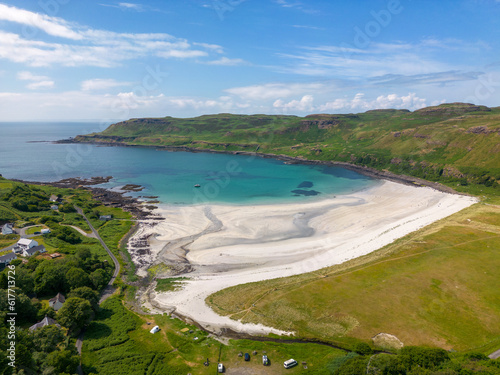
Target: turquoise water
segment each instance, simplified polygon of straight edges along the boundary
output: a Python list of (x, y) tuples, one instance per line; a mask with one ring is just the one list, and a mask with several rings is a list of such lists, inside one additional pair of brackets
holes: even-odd
[(113, 176), (113, 180), (102, 187), (113, 188), (129, 184), (143, 185), (145, 189), (138, 193), (130, 193), (135, 196), (158, 196), (161, 202), (173, 204), (219, 203), (242, 204), (285, 203), (325, 198), (332, 195), (353, 192), (373, 186), (378, 181), (345, 169), (321, 166), (289, 165), (277, 160), (250, 156), (203, 153), (171, 152), (149, 148), (104, 147), (91, 145), (55, 144), (47, 142), (100, 130), (98, 123), (0, 123), (0, 174), (7, 178), (14, 178), (32, 181), (54, 181), (70, 177)]

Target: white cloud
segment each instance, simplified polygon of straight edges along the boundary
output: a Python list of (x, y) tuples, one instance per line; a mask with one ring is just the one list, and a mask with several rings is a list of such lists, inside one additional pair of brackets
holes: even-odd
[(31, 27), (37, 28), (53, 36), (77, 40), (83, 39), (83, 36), (71, 29), (68, 23), (62, 19), (28, 11), (14, 7), (10, 7), (0, 3), (0, 20), (8, 21), (22, 24)]
[(313, 103), (314, 99), (312, 95), (305, 95), (299, 100), (293, 100), (285, 104), (281, 99), (276, 100), (273, 104), (274, 108), (287, 112), (308, 112), (314, 110)]
[[(70, 39), (78, 39), (78, 44), (70, 41), (56, 43), (33, 40), (19, 34), (0, 31), (0, 58), (37, 67), (54, 65), (112, 67), (120, 65), (123, 61), (149, 55), (165, 58), (193, 59), (208, 56), (214, 53), (221, 54), (224, 48), (216, 44), (200, 43), (192, 43), (183, 38), (179, 38), (163, 33), (142, 33), (138, 34), (124, 33), (119, 33), (82, 27), (77, 25), (73, 26), (61, 19), (52, 17), (42, 16), (38, 14), (13, 7), (7, 7), (0, 4), (0, 20), (5, 19), (14, 22), (26, 24), (31, 19), (37, 20), (36, 26), (53, 35), (60, 36)], [(8, 10), (4, 15), (1, 10)]]
[(17, 77), (20, 80), (39, 81), (46, 80), (49, 78), (46, 76), (35, 75), (28, 71), (20, 71), (22, 72), (18, 72)]
[(408, 93), (408, 95), (399, 96), (397, 94), (381, 95), (376, 98), (371, 100), (365, 99), (365, 94), (361, 93), (357, 93), (352, 99), (339, 98), (325, 103), (317, 107), (317, 110), (321, 112), (331, 112), (348, 110), (359, 111), (363, 111), (375, 109), (390, 109), (394, 108), (399, 109), (406, 109), (413, 110), (422, 108), (427, 106), (426, 99), (420, 98), (414, 93)]
[(325, 90), (326, 86), (324, 83), (270, 83), (268, 84), (256, 85), (226, 89), (225, 91), (229, 93), (240, 97), (244, 99), (253, 100), (280, 99), (278, 98), (289, 97), (306, 94), (313, 92), (321, 91)]
[(492, 48), (484, 42), (472, 43), (454, 39), (439, 40), (435, 39), (426, 39), (415, 43), (379, 43), (367, 41), (366, 45), (345, 43), (341, 45), (327, 45), (311, 47), (303, 47), (296, 53), (280, 54), (283, 58), (287, 59), (287, 63), (275, 67), (279, 71), (303, 75), (322, 76), (342, 76), (348, 78), (368, 78), (390, 74), (403, 75), (431, 74), (441, 72), (469, 70), (463, 59), (454, 62), (442, 61), (442, 54), (443, 50), (459, 53), (471, 54)]
[(231, 59), (226, 57), (221, 58), (217, 60), (209, 61), (206, 63), (210, 65), (216, 65), (229, 66), (244, 65), (248, 63), (246, 61), (242, 59), (236, 58)]
[(118, 6), (129, 9), (140, 10), (142, 9), (142, 5), (141, 4), (129, 3), (121, 2), (123, 3), (119, 3)]
[(26, 87), (31, 90), (46, 89), (54, 87), (54, 81), (50, 80), (48, 76), (35, 75), (28, 71), (22, 71), (18, 72), (17, 76), (18, 80), (31, 81)]
[(84, 91), (94, 91), (105, 90), (116, 87), (127, 86), (132, 83), (126, 82), (119, 82), (113, 79), (91, 79), (81, 82), (81, 89)]
[(46, 89), (54, 87), (54, 81), (37, 81), (39, 82), (34, 82), (27, 85), (27, 88), (31, 90), (44, 89)]

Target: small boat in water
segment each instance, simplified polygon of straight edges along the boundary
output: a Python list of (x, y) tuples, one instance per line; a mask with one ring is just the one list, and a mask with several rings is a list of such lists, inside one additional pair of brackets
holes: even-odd
[(195, 184), (194, 187), (198, 188), (202, 185), (199, 184)]

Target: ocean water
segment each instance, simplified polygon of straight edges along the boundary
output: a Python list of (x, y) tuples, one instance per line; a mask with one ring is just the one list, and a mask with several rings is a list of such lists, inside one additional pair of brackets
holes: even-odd
[(161, 203), (176, 204), (221, 203), (234, 204), (286, 203), (321, 199), (338, 194), (345, 194), (374, 186), (379, 181), (345, 169), (334, 167), (299, 165), (288, 165), (281, 161), (252, 156), (203, 153), (171, 152), (149, 148), (108, 147), (76, 144), (55, 144), (50, 142), (100, 130), (99, 123), (0, 123), (0, 172), (4, 177), (33, 181), (54, 181), (71, 177), (113, 176), (113, 180), (101, 186), (114, 189), (127, 184), (143, 185), (145, 189), (137, 193), (129, 193), (134, 196), (158, 196)]

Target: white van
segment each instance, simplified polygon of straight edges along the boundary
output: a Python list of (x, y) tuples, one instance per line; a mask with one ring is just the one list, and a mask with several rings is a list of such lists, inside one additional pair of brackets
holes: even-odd
[(296, 360), (292, 359), (290, 359), (284, 362), (284, 367), (287, 369), (297, 365), (298, 364)]
[(224, 367), (222, 363), (219, 363), (218, 366), (218, 373), (224, 373)]
[(159, 326), (154, 326), (150, 331), (150, 333), (154, 334), (158, 332), (160, 330)]

